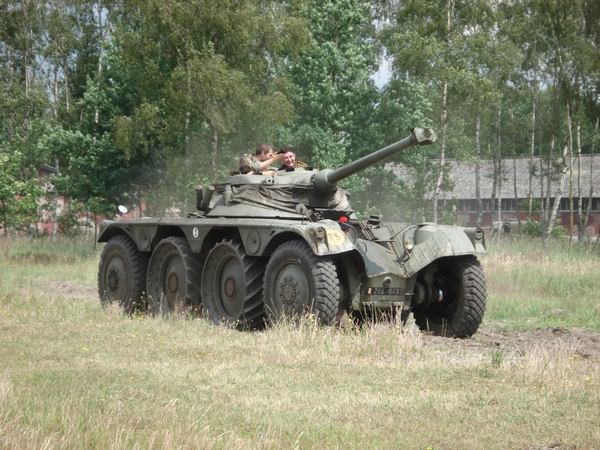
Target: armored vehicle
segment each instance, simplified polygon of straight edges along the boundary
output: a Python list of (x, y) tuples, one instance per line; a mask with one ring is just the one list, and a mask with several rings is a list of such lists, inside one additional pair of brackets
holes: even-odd
[(117, 301), (128, 313), (140, 307), (158, 315), (188, 309), (202, 311), (214, 321), (241, 329), (256, 329), (285, 318), (310, 315), (321, 324), (331, 324), (348, 317), (360, 320), (385, 315), (405, 322), (412, 311), (418, 328), (438, 335), (463, 338), (473, 335), (481, 324), (486, 304), (486, 286), (484, 274), (476, 255), (485, 253), (484, 230), (426, 223), (416, 224), (385, 222), (375, 214), (360, 221), (350, 206), (347, 193), (338, 182), (407, 148), (434, 143), (437, 135), (431, 128), (415, 128), (409, 137), (334, 170), (318, 170), (310, 167), (280, 171), (277, 176), (233, 174), (222, 183), (196, 189), (197, 211), (186, 218), (146, 218), (103, 222), (98, 242), (106, 242), (99, 265), (99, 294), (103, 303)]

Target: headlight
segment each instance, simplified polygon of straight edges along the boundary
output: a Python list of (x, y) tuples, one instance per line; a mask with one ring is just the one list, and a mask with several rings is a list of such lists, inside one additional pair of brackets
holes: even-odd
[(474, 233), (475, 239), (480, 240), (482, 240), (484, 236), (484, 232), (483, 229), (479, 228), (477, 228)]
[(326, 236), (326, 232), (324, 228), (320, 227), (316, 229), (316, 236), (318, 240), (318, 241), (323, 242)]

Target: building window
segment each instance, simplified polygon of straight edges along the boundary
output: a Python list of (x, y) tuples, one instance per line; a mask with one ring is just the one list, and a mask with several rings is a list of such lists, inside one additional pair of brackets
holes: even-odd
[(501, 210), (504, 212), (514, 212), (517, 210), (516, 203), (515, 199), (502, 199), (501, 202)]
[[(479, 211), (477, 199), (463, 199), (458, 201), (458, 211), (465, 213), (476, 213)], [(517, 212), (518, 201), (525, 202), (528, 200), (526, 199), (517, 200), (513, 198), (509, 199), (501, 199), (501, 212)], [(498, 200), (493, 201), (490, 199), (481, 199), (482, 212), (486, 213), (491, 212), (497, 212)], [(568, 197), (561, 198), (559, 208), (560, 212), (570, 211), (570, 201)], [(438, 207), (442, 209), (450, 208), (452, 204), (456, 204), (456, 200), (438, 200)], [(600, 211), (600, 198), (593, 198), (591, 211)], [(583, 198), (581, 207), (582, 211), (586, 211), (589, 200), (588, 198)], [(573, 198), (573, 207), (577, 211), (578, 203), (578, 198)], [(546, 210), (548, 206), (546, 199), (541, 199)], [(550, 206), (553, 207), (554, 197), (550, 202)], [(536, 201), (540, 201), (539, 197)], [(525, 206), (525, 203), (520, 204)]]
[(477, 206), (477, 200), (460, 200), (459, 203), (458, 207), (460, 212), (476, 212), (478, 211)]
[[(592, 198), (591, 209), (591, 211), (599, 211), (600, 209), (600, 198)], [(584, 198), (582, 202), (582, 210), (587, 210), (588, 205), (589, 201), (589, 198)]]
[[(561, 198), (559, 209), (559, 211), (570, 211), (571, 205), (570, 199), (567, 197), (565, 198)], [(592, 204), (591, 211), (600, 211), (600, 198), (592, 198)], [(581, 207), (582, 211), (586, 211), (588, 206), (589, 198), (582, 198), (582, 202)], [(573, 207), (576, 212), (578, 208), (578, 198), (573, 198)]]

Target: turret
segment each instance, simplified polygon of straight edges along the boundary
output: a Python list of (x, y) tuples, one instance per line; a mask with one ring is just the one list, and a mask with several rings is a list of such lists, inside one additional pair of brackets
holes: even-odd
[(346, 191), (336, 184), (342, 180), (415, 145), (427, 145), (436, 142), (436, 132), (431, 128), (414, 128), (411, 135), (406, 138), (334, 170), (329, 169), (319, 170), (311, 168), (300, 168), (288, 171), (280, 170), (276, 176), (248, 175), (240, 174), (232, 175), (222, 183), (208, 188), (204, 191), (199, 185), (196, 198), (197, 207), (208, 217), (271, 217), (297, 219), (302, 219), (303, 215), (296, 207), (301, 204), (324, 217), (328, 215), (326, 211), (333, 211), (332, 216), (338, 216), (341, 210), (347, 215), (352, 213)]
[(437, 137), (435, 131), (431, 128), (413, 128), (411, 136), (363, 157), (346, 165), (334, 170), (326, 169), (320, 171), (314, 175), (313, 184), (319, 191), (324, 192), (328, 191), (334, 188), (338, 182), (387, 158), (416, 145), (428, 145), (434, 143)]

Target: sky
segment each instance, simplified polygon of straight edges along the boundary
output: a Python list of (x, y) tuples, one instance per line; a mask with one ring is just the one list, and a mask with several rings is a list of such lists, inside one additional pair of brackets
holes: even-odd
[(390, 80), (391, 74), (390, 61), (384, 58), (381, 62), (379, 69), (372, 77), (374, 81), (377, 88), (380, 89)]

